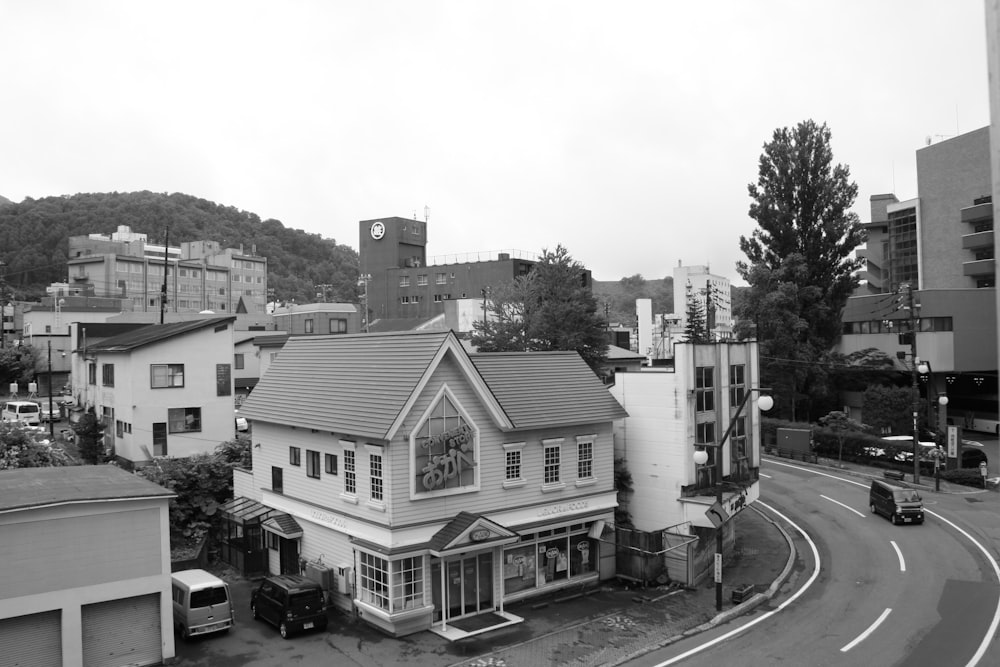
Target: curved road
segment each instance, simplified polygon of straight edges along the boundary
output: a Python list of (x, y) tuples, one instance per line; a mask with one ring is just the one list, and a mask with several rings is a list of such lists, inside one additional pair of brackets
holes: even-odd
[[(1000, 611), (1000, 584), (994, 563), (947, 516), (943, 495), (925, 494), (925, 524), (897, 526), (868, 510), (868, 490), (863, 479), (824, 473), (787, 463), (766, 460), (764, 470), (769, 478), (762, 480), (762, 504), (775, 510), (789, 535), (793, 536), (798, 554), (795, 572), (770, 605), (757, 608), (753, 613), (630, 662), (635, 665), (814, 665), (903, 665), (910, 667), (953, 665), (997, 664), (998, 642), (985, 639), (995, 635)], [(775, 608), (794, 595), (796, 599), (775, 614)], [(805, 538), (785, 520), (807, 532)], [(946, 498), (953, 503), (966, 502), (959, 498)], [(753, 624), (740, 633), (736, 629)]]

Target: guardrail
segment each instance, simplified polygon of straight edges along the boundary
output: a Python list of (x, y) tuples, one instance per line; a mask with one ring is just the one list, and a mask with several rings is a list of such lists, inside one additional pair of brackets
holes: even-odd
[(773, 447), (766, 447), (764, 453), (782, 458), (787, 458), (793, 460), (799, 460), (805, 462), (818, 463), (818, 456), (811, 452), (804, 452), (797, 450), (785, 449)]

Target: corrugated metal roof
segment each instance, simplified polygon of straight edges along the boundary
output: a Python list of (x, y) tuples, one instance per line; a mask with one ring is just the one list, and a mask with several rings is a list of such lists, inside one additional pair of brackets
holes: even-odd
[(160, 497), (166, 498), (175, 497), (175, 493), (143, 478), (112, 465), (76, 466), (16, 469), (0, 471), (0, 512), (56, 504), (79, 502)]
[(611, 394), (578, 353), (570, 351), (547, 352), (483, 353), (471, 355), (472, 361), (517, 429), (527, 429), (611, 421), (629, 416), (625, 410)]
[(191, 320), (166, 324), (155, 324), (146, 326), (140, 329), (108, 338), (87, 347), (88, 352), (125, 352), (176, 336), (209, 327), (232, 323), (236, 320), (235, 316), (226, 316)]
[(462, 353), (453, 333), (433, 331), (291, 337), (240, 409), (240, 414), (248, 419), (380, 439), (389, 439), (396, 421), (436, 361), (440, 350), (451, 340), (453, 348)]

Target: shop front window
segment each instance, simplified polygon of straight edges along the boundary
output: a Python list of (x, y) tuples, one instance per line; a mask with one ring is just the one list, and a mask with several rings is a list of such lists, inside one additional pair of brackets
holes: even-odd
[(530, 545), (514, 547), (505, 551), (503, 571), (504, 581), (504, 591), (506, 595), (533, 588), (536, 584), (536, 570), (535, 543)]
[(589, 524), (577, 524), (569, 529), (565, 528), (545, 531), (535, 534), (523, 535), (521, 543), (504, 551), (503, 562), (504, 594), (508, 595), (568, 580), (574, 577), (592, 575), (597, 569), (598, 543), (588, 536)]

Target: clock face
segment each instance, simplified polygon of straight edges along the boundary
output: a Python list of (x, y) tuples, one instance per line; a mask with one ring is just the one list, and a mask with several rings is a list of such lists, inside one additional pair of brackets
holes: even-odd
[(372, 238), (377, 240), (382, 238), (384, 236), (385, 230), (384, 224), (380, 222), (375, 222), (372, 226), (370, 231)]

